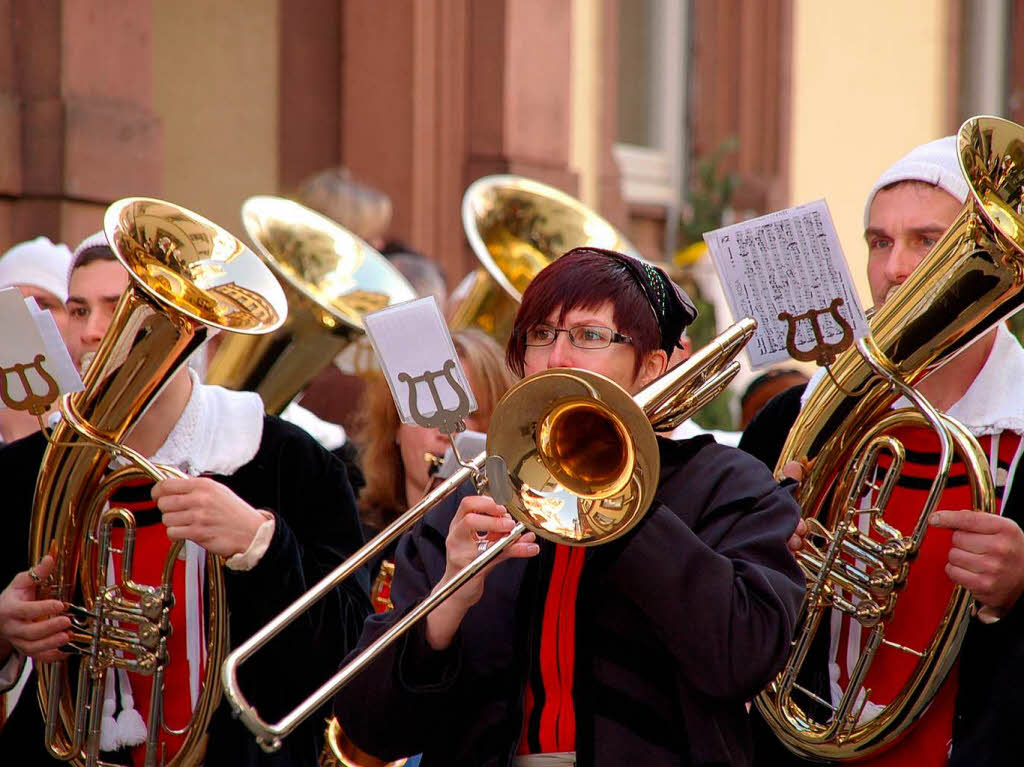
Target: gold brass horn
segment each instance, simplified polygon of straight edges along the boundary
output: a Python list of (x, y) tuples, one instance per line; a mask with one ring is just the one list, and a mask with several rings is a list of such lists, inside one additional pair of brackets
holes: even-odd
[[(267, 196), (249, 197), (242, 207), (243, 224), (263, 259), (279, 277), (289, 304), (289, 319), (275, 334), (260, 336), (235, 336), (224, 339), (209, 365), (207, 383), (258, 392), (268, 412), (279, 414), (308, 383), (347, 346), (363, 336), (362, 315), (416, 297), (415, 291), (392, 265), (372, 247), (335, 222), (289, 199)], [(367, 345), (367, 359), (372, 362), (372, 351)]]
[[(685, 362), (643, 389), (634, 397), (604, 376), (577, 369), (552, 369), (526, 378), (506, 393), (492, 415), (486, 450), (453, 474), (228, 656), (223, 667), (223, 682), (229, 702), (265, 751), (277, 751), (284, 737), (327, 702), (386, 647), (437, 606), (527, 530), (560, 543), (590, 547), (622, 536), (643, 518), (652, 500), (659, 480), (660, 460), (653, 431), (671, 429), (724, 389), (740, 369), (734, 359), (753, 335), (757, 323), (748, 319), (732, 326)], [(414, 525), (430, 509), (470, 478), (478, 480), (518, 521), (510, 535), (495, 543), (457, 574), (452, 581), (426, 599), (338, 671), (303, 702), (275, 724), (263, 721), (238, 687), (238, 667), (279, 632)], [(582, 422), (600, 426), (601, 433), (621, 436), (629, 445), (598, 442), (576, 432)], [(557, 463), (572, 463), (564, 484), (547, 469)], [(543, 428), (549, 433), (553, 451), (542, 446), (535, 435)], [(632, 455), (625, 483), (617, 479), (626, 453)]]
[[(228, 232), (188, 210), (160, 200), (132, 197), (110, 205), (104, 219), (106, 239), (132, 277), (85, 377), (84, 391), (61, 398), (62, 421), (55, 427), (39, 473), (30, 532), (30, 562), (53, 550), (58, 564), (43, 588), (53, 597), (71, 603), (72, 645), (80, 656), (74, 697), (67, 660), (39, 665), (39, 699), (46, 718), (46, 745), (52, 756), (79, 765), (99, 765), (99, 738), (104, 680), (108, 670), (121, 669), (154, 677), (153, 690), (160, 690), (168, 659), (169, 611), (175, 597), (169, 585), (182, 543), (170, 547), (160, 585), (139, 584), (130, 579), (135, 523), (132, 513), (120, 508), (105, 509), (110, 493), (123, 481), (140, 477), (158, 480), (181, 473), (155, 465), (123, 444), (124, 438), (167, 383), (205, 339), (209, 328), (254, 335), (274, 331), (284, 320), (287, 306), (279, 284), (259, 258)], [(193, 765), (202, 762), (206, 728), (221, 695), (217, 666), (227, 649), (227, 609), (219, 558), (208, 555), (207, 669), (201, 695), (195, 707), (181, 748), (168, 765)], [(145, 765), (156, 765), (159, 734), (169, 728), (162, 715), (162, 696), (153, 694), (149, 711)], [(125, 527), (122, 570), (108, 586), (107, 567), (114, 524)], [(114, 456), (128, 459), (128, 467), (106, 474)]]
[(464, 298), (452, 297), (458, 301), (448, 323), (452, 328), (479, 327), (503, 344), (511, 334), (511, 325), (524, 290), (540, 270), (572, 248), (590, 246), (615, 250), (642, 258), (630, 242), (607, 221), (568, 194), (542, 183), (513, 175), (494, 175), (479, 178), (467, 188), (462, 200), (462, 218), (464, 230), (473, 251), (482, 264), (466, 281)]
[[(923, 544), (928, 519), (944, 488), (954, 451), (963, 458), (971, 484), (975, 510), (986, 512), (992, 509), (993, 493), (987, 461), (976, 440), (959, 424), (934, 410), (911, 386), (1016, 311), (1024, 301), (1024, 127), (995, 117), (976, 117), (965, 122), (958, 132), (958, 154), (970, 195), (955, 220), (925, 259), (871, 319), (871, 336), (841, 355), (807, 401), (783, 449), (776, 473), (789, 461), (813, 461), (797, 496), (814, 538), (824, 541), (797, 555), (809, 583), (792, 652), (781, 674), (755, 699), (759, 710), (784, 744), (794, 752), (814, 759), (861, 759), (892, 746), (925, 711), (957, 657), (970, 617), (972, 601), (968, 591), (956, 586), (927, 646), (907, 646), (885, 632), (907, 583), (913, 584), (912, 562)], [(893, 428), (925, 424), (937, 429), (941, 447), (940, 470), (916, 523), (903, 531), (885, 518), (885, 505), (902, 469), (903, 445), (889, 433)], [(854, 665), (847, 688), (830, 700), (808, 687), (801, 673), (817, 629), (833, 610), (861, 628), (863, 652)], [(879, 653), (906, 653), (917, 659), (898, 694), (869, 708), (869, 668)], [(916, 409), (889, 411), (900, 394), (907, 396)], [(878, 493), (870, 508), (860, 508), (859, 501), (870, 489)]]

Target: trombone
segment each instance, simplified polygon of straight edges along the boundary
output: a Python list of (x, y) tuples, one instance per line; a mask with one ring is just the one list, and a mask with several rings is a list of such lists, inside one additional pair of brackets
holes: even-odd
[[(738, 372), (740, 363), (733, 361), (756, 331), (756, 321), (746, 318), (726, 330), (688, 360), (644, 388), (634, 397), (606, 377), (584, 370), (564, 368), (551, 369), (526, 378), (510, 389), (496, 406), (485, 450), (456, 472), (230, 654), (222, 667), (223, 689), (234, 711), (256, 736), (261, 748), (270, 753), (280, 749), (282, 739), (324, 704), (385, 649), (529, 530), (548, 540), (569, 545), (592, 546), (619, 538), (639, 523), (652, 503), (661, 472), (655, 432), (674, 428), (720, 393)], [(423, 601), (344, 666), (287, 715), (274, 724), (264, 721), (238, 688), (238, 666), (306, 610), (389, 545), (469, 477), (511, 513), (517, 524), (507, 536), (486, 549), (444, 586)]]

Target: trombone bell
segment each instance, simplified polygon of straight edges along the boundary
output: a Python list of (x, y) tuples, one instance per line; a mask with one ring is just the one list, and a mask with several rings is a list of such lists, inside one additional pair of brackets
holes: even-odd
[(636, 459), (632, 443), (625, 431), (621, 418), (600, 402), (569, 401), (556, 403), (538, 424), (536, 438), (539, 455), (544, 465), (560, 483), (579, 497), (591, 500), (617, 494), (628, 482)]

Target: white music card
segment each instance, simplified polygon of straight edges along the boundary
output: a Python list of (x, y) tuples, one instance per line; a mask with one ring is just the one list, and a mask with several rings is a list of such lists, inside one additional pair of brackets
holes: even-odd
[(434, 296), (428, 296), (390, 306), (364, 316), (364, 325), (389, 385), (402, 422), (440, 428), (444, 432), (478, 408), (467, 377), (462, 367), (446, 324)]
[[(804, 361), (821, 360), (869, 334), (869, 328), (826, 202), (818, 200), (703, 234), (734, 318), (752, 317), (758, 321), (758, 328), (747, 349), (752, 367), (757, 368), (784, 360), (791, 356)], [(786, 344), (790, 334), (794, 343)]]
[[(23, 298), (17, 287), (0, 290), (0, 327), (4, 328), (3, 339), (0, 343), (0, 373), (6, 396), (0, 398), (0, 408), (8, 407), (4, 400), (21, 403), (32, 397), (45, 397), (81, 391), (84, 386), (50, 312), (39, 308), (33, 298)], [(56, 392), (51, 388), (50, 381), (54, 382)]]

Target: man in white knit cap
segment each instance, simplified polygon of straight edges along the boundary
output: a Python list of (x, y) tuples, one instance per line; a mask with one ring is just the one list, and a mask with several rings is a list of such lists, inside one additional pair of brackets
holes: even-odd
[[(13, 287), (18, 289), (25, 298), (33, 298), (39, 308), (50, 311), (71, 353), (75, 358), (74, 339), (68, 337), (68, 313), (65, 305), (67, 300), (67, 281), (71, 259), (71, 251), (65, 245), (52, 243), (48, 238), (41, 236), (31, 240), (17, 244), (0, 256), (0, 290)], [(29, 413), (5, 408), (0, 410), (0, 443), (12, 442), (37, 431), (39, 427), (37, 418)]]
[[(187, 476), (155, 483), (124, 482), (111, 496), (111, 503), (131, 509), (137, 520), (132, 578), (141, 583), (157, 583), (171, 540), (185, 540), (185, 563), (177, 569), (168, 648), (171, 662), (164, 677), (164, 719), (175, 728), (192, 716), (205, 661), (202, 651), (203, 580), (197, 574), (207, 551), (224, 557), (230, 640), (243, 641), (363, 543), (354, 501), (344, 467), (304, 431), (265, 413), (259, 395), (202, 385), (194, 372), (184, 367), (174, 374), (125, 438), (124, 443), (160, 465), (175, 467)], [(54, 555), (37, 562), (25, 562), (35, 479), (47, 443), (39, 433), (0, 450), (0, 476), (5, 476), (5, 535), (0, 545), (0, 635), (0, 693), (17, 678), (28, 657), (37, 662), (56, 661), (70, 638), (71, 621), (62, 602), (47, 598), (36, 588), (55, 569)], [(277, 640), (254, 660), (255, 670), (243, 672), (243, 688), (274, 718), (302, 697), (355, 641), (369, 608), (366, 574), (332, 591), (315, 617), (298, 623), (287, 641)], [(76, 247), (69, 280), (71, 324), (85, 354), (97, 351), (130, 278), (100, 232)], [(142, 763), (151, 685), (149, 676), (106, 673), (98, 747), (120, 763)], [(296, 765), (315, 763), (324, 729), (312, 719), (293, 734), (279, 753), (268, 757), (221, 700), (208, 729), (205, 764)], [(42, 719), (33, 695), (22, 695), (6, 726), (0, 729), (0, 754), (26, 755), (25, 764), (57, 763), (44, 752)], [(172, 759), (183, 739), (164, 731), (157, 748)], [(292, 657), (297, 640), (302, 643), (301, 657)]]
[[(859, 765), (1004, 765), (1020, 762), (1016, 725), (1024, 695), (1024, 561), (1024, 473), (1016, 471), (1024, 447), (1024, 401), (1019, 388), (1024, 377), (1024, 350), (1003, 323), (916, 385), (936, 408), (959, 420), (976, 438), (988, 457), (996, 496), (996, 514), (975, 514), (962, 464), (955, 463), (922, 547), (893, 616), (886, 621), (886, 639), (910, 647), (926, 646), (956, 583), (971, 590), (979, 609), (971, 620), (959, 656), (926, 712), (896, 745)], [(968, 185), (959, 167), (956, 139), (951, 136), (917, 147), (883, 173), (868, 195), (864, 216), (870, 289), (876, 305), (898, 298), (899, 286), (910, 276), (953, 222), (968, 195)], [(887, 506), (886, 521), (908, 531), (917, 519), (938, 461), (938, 440), (930, 431), (907, 427), (897, 434), (907, 449), (907, 464)], [(816, 641), (818, 678), (803, 680), (834, 704), (848, 683), (865, 635), (858, 625), (836, 611), (831, 622), (830, 641)], [(794, 387), (768, 403), (749, 426), (740, 445), (774, 467), (786, 436), (807, 396), (803, 387)], [(892, 700), (918, 658), (887, 646), (879, 648), (862, 688), (869, 689), (861, 720), (875, 716)], [(757, 765), (806, 764), (783, 749), (761, 722), (757, 725)]]

